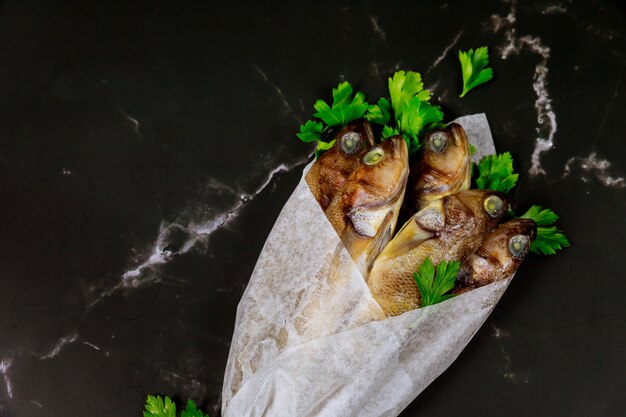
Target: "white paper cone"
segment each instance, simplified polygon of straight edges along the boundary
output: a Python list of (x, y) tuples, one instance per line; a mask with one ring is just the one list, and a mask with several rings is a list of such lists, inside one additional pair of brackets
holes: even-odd
[[(282, 210), (266, 242), (238, 308), (236, 323), (226, 370), (222, 396), (222, 417), (301, 417), (396, 416), (427, 386), (453, 362), (483, 323), (509, 284), (510, 279), (477, 289), (439, 304), (408, 312), (396, 317), (386, 318), (370, 293), (361, 274), (309, 190), (304, 178), (309, 165), (296, 189)], [(456, 119), (464, 127), (470, 141), (477, 149), (474, 159), (496, 152), (485, 115), (480, 114)]]

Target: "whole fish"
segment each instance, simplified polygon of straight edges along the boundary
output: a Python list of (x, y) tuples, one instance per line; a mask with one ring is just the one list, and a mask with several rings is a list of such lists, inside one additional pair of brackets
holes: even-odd
[(370, 123), (363, 118), (349, 124), (340, 130), (336, 136), (334, 145), (315, 162), (307, 174), (305, 179), (313, 195), (321, 206), (322, 210), (326, 209), (334, 197), (346, 184), (349, 175), (362, 165), (362, 158), (374, 144), (374, 135)]
[(405, 142), (401, 136), (395, 136), (370, 149), (361, 159), (362, 164), (348, 177), (345, 187), (334, 197), (325, 212), (328, 219), (365, 277), (373, 262), (389, 241), (395, 229), (398, 215), (404, 196), (408, 174), (408, 150)]
[(536, 236), (537, 226), (533, 220), (520, 218), (511, 220), (501, 224), (497, 228), (487, 235), (478, 249), (461, 265), (457, 282), (460, 286), (454, 293), (459, 293), (508, 278), (515, 272), (528, 253), (531, 245)]
[(428, 132), (424, 139), (417, 161), (411, 165), (409, 198), (407, 198), (407, 205), (411, 205), (413, 213), (420, 210), (432, 201), (459, 191), (469, 190), (470, 186), (470, 180), (471, 156), (468, 139), (462, 126), (456, 123), (451, 123), (444, 128)]
[(508, 208), (508, 204), (503, 194), (495, 191), (487, 190), (470, 190), (459, 192), (433, 201), (411, 218), (397, 234), (375, 261), (367, 282), (372, 294), (387, 315), (397, 315), (420, 306), (421, 299), (413, 274), (428, 256), (434, 265), (444, 261), (464, 261), (479, 248), (485, 235), (491, 231)]

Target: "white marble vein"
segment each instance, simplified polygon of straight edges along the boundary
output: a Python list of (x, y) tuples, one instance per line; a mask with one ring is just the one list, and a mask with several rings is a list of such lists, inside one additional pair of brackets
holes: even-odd
[(501, 339), (505, 338), (509, 334), (503, 331), (499, 328), (492, 324), (493, 334), (497, 341), (501, 352), (504, 359), (504, 367), (502, 376), (506, 379), (512, 382), (516, 380), (517, 375), (512, 371), (512, 362), (510, 356), (505, 349), (503, 343)]
[(517, 36), (515, 27), (516, 17), (516, 1), (512, 0), (510, 4), (510, 12), (505, 16), (492, 15), (491, 20), (491, 28), (495, 33), (504, 30), (506, 42), (500, 49), (501, 59), (506, 59), (513, 54), (520, 54), (524, 49), (540, 56), (540, 60), (536, 66), (532, 86), (536, 96), (535, 107), (538, 124), (536, 128), (537, 136), (534, 149), (531, 158), (531, 167), (528, 173), (533, 176), (546, 173), (542, 167), (540, 158), (541, 154), (553, 148), (554, 144), (554, 137), (557, 131), (557, 119), (552, 107), (552, 101), (548, 89), (548, 61), (550, 57), (550, 48), (543, 44), (540, 37), (528, 35), (520, 37)]
[(493, 330), (493, 334), (496, 339), (498, 339), (506, 337), (510, 335), (510, 333), (503, 330), (493, 324), (491, 324), (491, 326)]
[[(132, 116), (122, 108), (118, 104), (117, 110), (130, 125), (132, 130), (138, 138), (143, 139), (143, 136), (140, 130), (141, 124), (136, 118)], [(102, 77), (101, 82), (109, 87), (112, 91), (116, 102), (119, 103), (119, 98), (115, 88), (112, 83)]]
[[(243, 192), (226, 185), (213, 181), (208, 184), (210, 188), (220, 190), (237, 196), (236, 202), (226, 209), (206, 219), (200, 221), (192, 220), (185, 220), (186, 215), (182, 214), (176, 222), (169, 222), (163, 221), (160, 226), (158, 234), (146, 259), (137, 266), (130, 269), (123, 273), (119, 282), (114, 286), (104, 291), (93, 301), (88, 305), (89, 309), (106, 297), (121, 289), (136, 288), (148, 283), (158, 282), (160, 278), (152, 273), (161, 266), (167, 263), (176, 255), (187, 253), (198, 244), (207, 240), (217, 230), (227, 226), (236, 218), (242, 208), (266, 189), (277, 175), (288, 172), (307, 161), (311, 155), (289, 164), (282, 163), (268, 172), (262, 182), (253, 191)], [(176, 252), (166, 249), (169, 244), (168, 237), (173, 229), (179, 229), (187, 238)]]
[(65, 346), (74, 342), (78, 339), (78, 335), (79, 334), (75, 333), (69, 336), (60, 338), (49, 352), (39, 358), (43, 360), (52, 358), (59, 354)]
[(3, 377), (5, 384), (7, 395), (9, 398), (13, 398), (13, 396), (12, 385), (8, 375), (8, 371), (11, 366), (13, 360), (9, 359), (5, 359), (1, 361), (0, 362), (0, 373)]
[[(624, 177), (614, 176), (609, 173), (609, 171), (611, 164), (608, 160), (600, 158), (594, 151), (585, 157), (571, 157), (566, 163), (564, 169), (563, 178), (568, 177), (572, 172), (572, 167), (576, 165), (583, 171), (588, 174), (592, 175), (602, 184), (607, 187), (619, 188), (622, 189), (626, 187), (626, 180)], [(583, 181), (588, 181), (587, 176), (582, 177)]]
[(447, 55), (451, 49), (452, 48), (457, 44), (460, 38), (464, 31), (462, 28), (457, 34), (453, 40), (448, 44), (444, 50), (436, 59), (433, 63), (428, 69), (426, 73), (427, 74), (439, 64)]
[(40, 402), (33, 400), (31, 400), (30, 403), (42, 409), (44, 408), (43, 404), (40, 403)]
[(131, 127), (133, 131), (140, 139), (143, 138), (143, 137), (140, 130), (141, 125), (139, 121), (135, 118), (130, 115), (124, 110), (123, 109), (118, 107), (118, 110), (122, 115), (128, 123), (130, 123)]
[(542, 14), (556, 14), (567, 13), (567, 7), (562, 4), (552, 4), (547, 6), (542, 10)]
[(96, 345), (86, 341), (84, 341), (81, 343), (92, 348), (98, 351), (102, 351), (102, 349)]
[(283, 104), (286, 113), (291, 115), (298, 123), (302, 123), (301, 119), (298, 115), (292, 108), (287, 99), (281, 88), (280, 88), (275, 84), (271, 82), (266, 74), (262, 69), (255, 65), (254, 64), (254, 68), (268, 85), (273, 88), (281, 100)]
[(376, 16), (370, 16), (370, 22), (373, 30), (375, 34), (379, 37), (382, 42), (386, 42), (386, 34), (382, 27), (380, 25)]

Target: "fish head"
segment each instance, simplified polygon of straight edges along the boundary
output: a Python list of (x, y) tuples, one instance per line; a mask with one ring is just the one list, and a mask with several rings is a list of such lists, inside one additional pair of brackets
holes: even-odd
[(374, 135), (370, 123), (363, 118), (344, 126), (335, 136), (333, 146), (318, 158), (307, 174), (306, 180), (312, 193), (322, 208), (326, 209), (335, 195), (346, 185), (349, 175), (353, 172), (362, 164), (361, 159), (374, 144)]
[(344, 200), (353, 208), (365, 206), (377, 206), (397, 197), (406, 182), (408, 171), (408, 151), (406, 143), (399, 135), (384, 141), (380, 144), (371, 148), (361, 158), (362, 165), (350, 176), (350, 188), (343, 196)]
[[(334, 213), (327, 213), (331, 223), (339, 225), (339, 233), (346, 247), (361, 269), (366, 274), (374, 260), (380, 253), (391, 238), (397, 222), (398, 213), (403, 200), (408, 174), (408, 151), (406, 143), (400, 135), (388, 139), (370, 149), (362, 158), (362, 165), (352, 173), (339, 201), (334, 201), (329, 208)], [(343, 216), (343, 222), (338, 216)]]
[(453, 193), (469, 189), (470, 185), (470, 179), (471, 157), (468, 138), (463, 128), (458, 123), (451, 123), (443, 129), (438, 129), (428, 132), (424, 138), (418, 161), (412, 170), (411, 175), (415, 180), (412, 189), (412, 194), (416, 210), (422, 209), (428, 202)]
[(508, 208), (508, 201), (505, 194), (494, 190), (486, 190), (476, 189), (463, 191), (444, 197), (445, 224), (445, 228), (449, 230), (455, 230), (454, 236), (460, 238), (479, 235), (481, 240), (486, 233), (493, 230)]
[(459, 281), (464, 285), (470, 287), (478, 287), (508, 278), (515, 272), (530, 250), (530, 246), (536, 237), (537, 231), (536, 223), (529, 219), (518, 218), (503, 223), (486, 236), (478, 250), (462, 265), (459, 276)]

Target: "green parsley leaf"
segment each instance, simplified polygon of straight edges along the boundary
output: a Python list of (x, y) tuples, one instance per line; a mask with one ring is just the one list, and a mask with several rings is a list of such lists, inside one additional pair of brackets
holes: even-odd
[(144, 417), (176, 417), (176, 406), (169, 397), (153, 396), (148, 396), (146, 400), (145, 409), (146, 411), (142, 412)]
[(545, 255), (552, 255), (556, 253), (556, 251), (571, 246), (570, 242), (561, 230), (554, 226), (550, 227), (537, 227), (537, 236), (535, 240), (531, 245), (530, 250), (535, 253)]
[(513, 161), (510, 153), (506, 152), (501, 154), (488, 155), (481, 160), (478, 166), (478, 177), (476, 181), (478, 189), (488, 189), (508, 193), (515, 185), (518, 179), (518, 174), (514, 173), (513, 168)]
[(446, 293), (453, 289), (459, 270), (460, 262), (456, 261), (449, 262), (443, 261), (435, 268), (429, 258), (426, 258), (419, 268), (419, 272), (414, 272), (414, 277), (420, 292), (422, 301), (421, 304), (424, 307), (439, 303), (455, 296)]
[(488, 48), (485, 46), (476, 48), (476, 50), (470, 49), (466, 52), (459, 50), (459, 60), (461, 65), (463, 84), (463, 90), (459, 97), (464, 97), (471, 89), (490, 80), (493, 76), (493, 72), (492, 68), (488, 67), (489, 61)]
[(473, 156), (476, 152), (476, 147), (470, 143), (469, 145), (470, 151), (470, 156)]
[(545, 209), (538, 205), (534, 205), (521, 216), (523, 218), (532, 219), (539, 226), (549, 226), (554, 224), (559, 217), (556, 213), (549, 209)]
[(391, 117), (391, 106), (389, 102), (386, 98), (380, 98), (377, 104), (370, 105), (367, 112), (366, 117), (370, 122), (383, 125), (387, 125)]
[(330, 127), (343, 126), (354, 120), (362, 117), (369, 108), (369, 104), (365, 100), (364, 93), (358, 92), (352, 98), (353, 88), (346, 80), (332, 90), (333, 100), (332, 107), (322, 100), (317, 100), (313, 107), (318, 111), (313, 115)]
[(353, 89), (349, 82), (345, 81), (340, 83), (337, 88), (332, 88), (333, 103), (332, 107), (335, 107), (349, 104), (352, 97)]
[(382, 140), (384, 140), (396, 135), (398, 135), (400, 134), (398, 130), (395, 128), (388, 126), (384, 126), (383, 130), (382, 131)]
[[(143, 412), (143, 417), (175, 417), (177, 416), (175, 403), (167, 396), (162, 397), (160, 396), (148, 396), (146, 400), (145, 409), (147, 410)], [(186, 409), (181, 412), (180, 417), (209, 417), (208, 415), (197, 409), (196, 405), (192, 400), (188, 400)]]
[(315, 156), (317, 160), (324, 152), (325, 152), (333, 146), (335, 142), (335, 140), (330, 141), (332, 142), (327, 142), (319, 141), (317, 147), (315, 151)]
[(420, 101), (428, 101), (430, 98), (430, 92), (423, 89), (423, 84), (421, 76), (419, 73), (410, 71), (398, 71), (392, 76), (394, 77), (388, 79), (388, 87), (390, 94), (391, 102), (396, 120), (399, 121), (402, 114), (405, 109), (405, 105), (416, 95)]
[(537, 225), (537, 236), (530, 249), (532, 252), (545, 255), (552, 255), (563, 248), (572, 246), (569, 241), (562, 231), (553, 225), (559, 217), (552, 210), (543, 208), (537, 205), (534, 205), (522, 215), (520, 217), (534, 220)]
[[(430, 92), (423, 89), (423, 83), (420, 73), (408, 71), (398, 71), (388, 79), (388, 85), (394, 117), (397, 127), (397, 131), (401, 133), (407, 143), (411, 155), (419, 149), (418, 137), (422, 131), (432, 124), (442, 122), (443, 114), (439, 107), (429, 104)], [(372, 109), (372, 119), (383, 121), (386, 126), (391, 116), (387, 120), (379, 101), (378, 108)], [(387, 129), (387, 133), (391, 133), (391, 129)], [(380, 112), (383, 116), (378, 118)], [(388, 105), (388, 102), (383, 104)]]
[(409, 101), (405, 103), (400, 119), (398, 119), (398, 127), (407, 142), (410, 154), (415, 153), (419, 148), (419, 143), (418, 138), (420, 134), (428, 125), (441, 122), (443, 118), (443, 114), (438, 106), (432, 105), (430, 103), (420, 100), (417, 96), (413, 96)]
[(296, 135), (301, 141), (306, 142), (311, 142), (316, 140), (321, 141), (324, 128), (323, 123), (310, 120), (305, 123), (305, 124), (300, 126), (300, 132)]
[(197, 409), (196, 405), (192, 400), (188, 400), (186, 409), (181, 412), (181, 417), (209, 417), (208, 415)]

